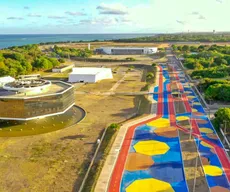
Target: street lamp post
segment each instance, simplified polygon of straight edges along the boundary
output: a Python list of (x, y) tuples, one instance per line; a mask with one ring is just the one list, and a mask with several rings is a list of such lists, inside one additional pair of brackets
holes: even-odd
[[(191, 111), (189, 123), (190, 125), (190, 135), (189, 140), (193, 139), (192, 138), (192, 111)], [(190, 108), (193, 108), (194, 100), (192, 100), (192, 107)]]
[(196, 176), (197, 172), (196, 174), (197, 170), (198, 163), (199, 149), (200, 142), (198, 137), (198, 144), (197, 151), (197, 155), (195, 165), (195, 169), (194, 178), (193, 191), (194, 192), (195, 192), (196, 184)]

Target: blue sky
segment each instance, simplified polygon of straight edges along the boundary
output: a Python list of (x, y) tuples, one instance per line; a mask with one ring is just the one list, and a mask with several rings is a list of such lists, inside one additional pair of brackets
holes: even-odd
[(150, 33), (169, 32), (202, 31), (211, 31), (214, 29), (217, 31), (230, 31), (229, 19), (230, 17), (230, 0), (118, 0), (42, 0), (0, 0), (0, 34), (17, 34), (62, 33)]

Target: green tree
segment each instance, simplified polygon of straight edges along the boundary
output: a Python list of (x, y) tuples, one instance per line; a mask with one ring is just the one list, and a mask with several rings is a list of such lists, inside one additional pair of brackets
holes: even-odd
[(61, 63), (65, 63), (65, 59), (64, 58), (60, 58), (59, 61)]
[(230, 108), (221, 108), (219, 109), (218, 110), (214, 115), (215, 117), (214, 121), (216, 122), (214, 124), (217, 129), (221, 128), (220, 127), (220, 123), (221, 124), (225, 125), (226, 122), (227, 131), (230, 131)]
[(197, 52), (198, 51), (197, 47), (193, 46), (191, 46), (190, 49), (191, 52)]
[(152, 72), (148, 72), (146, 76), (148, 80), (149, 79), (151, 79), (155, 76), (154, 75)]
[(3, 61), (0, 61), (0, 76), (3, 76), (8, 75), (9, 71), (8, 72), (8, 68)]
[(190, 50), (190, 47), (188, 45), (184, 45), (182, 48), (182, 51), (187, 52), (191, 51)]

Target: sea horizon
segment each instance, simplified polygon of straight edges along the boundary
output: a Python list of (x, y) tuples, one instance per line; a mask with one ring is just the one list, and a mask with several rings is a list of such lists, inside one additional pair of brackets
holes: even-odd
[(0, 49), (6, 48), (14, 46), (21, 46), (29, 44), (51, 43), (54, 42), (66, 42), (77, 41), (75, 42), (82, 41), (96, 41), (94, 40), (103, 41), (121, 39), (132, 38), (150, 36), (154, 36), (157, 34), (155, 33), (94, 33), (96, 34), (91, 33), (87, 33), (85, 34), (0, 34)]

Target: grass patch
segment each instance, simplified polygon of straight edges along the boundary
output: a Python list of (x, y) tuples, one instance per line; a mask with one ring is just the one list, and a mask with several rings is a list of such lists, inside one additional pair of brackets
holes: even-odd
[(157, 66), (156, 62), (155, 64), (154, 62), (151, 67), (150, 65), (149, 69), (148, 67), (144, 75), (146, 80), (146, 83), (144, 87), (142, 87), (141, 91), (148, 91), (150, 89), (151, 85), (155, 84), (156, 80)]

